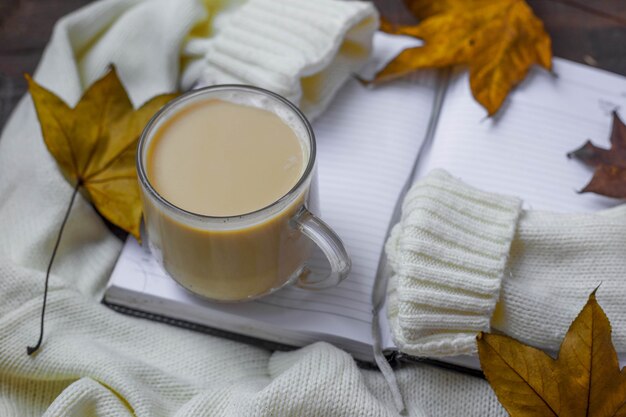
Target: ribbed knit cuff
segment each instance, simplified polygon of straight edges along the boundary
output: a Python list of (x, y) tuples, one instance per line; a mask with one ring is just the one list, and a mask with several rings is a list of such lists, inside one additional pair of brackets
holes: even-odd
[(394, 341), (401, 352), (418, 356), (445, 356), (475, 353), (476, 348), (475, 339), (477, 332), (489, 330), (491, 317), (498, 299), (502, 280), (521, 207), (520, 199), (481, 191), (465, 184), (441, 170), (435, 170), (413, 186), (406, 196), (403, 204), (401, 221), (394, 227), (385, 248), (393, 272), (388, 289), (388, 315)]
[(209, 39), (197, 39), (189, 41), (184, 54), (204, 57), (189, 64), (183, 76), (183, 84), (188, 86), (196, 80), (205, 85), (231, 83), (256, 85), (280, 94), (297, 104), (312, 119), (322, 112), (342, 84), (365, 63), (370, 53), (373, 34), (378, 25), (378, 16), (373, 4), (366, 2), (327, 0), (248, 0), (245, 4), (227, 14), (217, 27), (215, 36)]

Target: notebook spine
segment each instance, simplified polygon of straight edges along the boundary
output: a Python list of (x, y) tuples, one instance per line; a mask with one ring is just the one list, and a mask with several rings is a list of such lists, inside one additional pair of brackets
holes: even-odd
[(298, 349), (297, 347), (247, 336), (218, 329), (184, 320), (176, 319), (123, 306), (109, 302), (104, 298), (101, 303), (117, 312), (124, 314), (154, 321), (206, 334), (244, 343), (255, 346), (264, 348), (268, 350), (287, 351)]
[(389, 353), (385, 352), (385, 355), (392, 367), (396, 368), (403, 363), (416, 364), (426, 364), (453, 371), (479, 378), (485, 379), (484, 373), (480, 370), (442, 361), (435, 359), (408, 355), (398, 351), (390, 351)]

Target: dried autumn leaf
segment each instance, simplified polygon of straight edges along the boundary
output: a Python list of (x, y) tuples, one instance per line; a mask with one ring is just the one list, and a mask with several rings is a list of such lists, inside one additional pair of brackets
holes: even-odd
[(568, 158), (575, 158), (596, 169), (591, 180), (580, 192), (591, 192), (615, 198), (626, 198), (626, 126), (621, 120), (616, 112), (613, 112), (613, 121), (612, 130), (610, 138), (611, 146), (609, 150), (597, 147), (589, 140), (580, 148), (568, 154)]
[(90, 86), (73, 110), (61, 99), (26, 75), (46, 146), (57, 162), (61, 171), (72, 185), (81, 187), (99, 212), (111, 222), (139, 238), (139, 229), (142, 212), (135, 165), (137, 141), (143, 127), (157, 110), (176, 95), (168, 94), (156, 96), (135, 111), (113, 67), (106, 75)]
[(481, 366), (486, 377), (501, 403), (512, 417), (539, 416), (579, 417), (611, 417), (626, 416), (626, 368), (620, 371), (618, 358), (611, 340), (611, 327), (608, 319), (596, 299), (594, 291), (583, 309), (571, 325), (561, 345), (558, 358), (554, 359), (542, 351), (523, 344), (507, 336), (482, 334), (478, 338), (478, 348)]
[(469, 69), (470, 85), (475, 98), (492, 116), (498, 111), (510, 90), (523, 80), (532, 65), (537, 64), (548, 70), (552, 69), (551, 56), (551, 41), (541, 22), (523, 0), (404, 0), (410, 10), (421, 22), (414, 26), (392, 26), (384, 21), (381, 29), (389, 33), (407, 35), (422, 39), (426, 45), (404, 50), (376, 75), (374, 83), (397, 78), (421, 68), (439, 68), (457, 65), (467, 65)]

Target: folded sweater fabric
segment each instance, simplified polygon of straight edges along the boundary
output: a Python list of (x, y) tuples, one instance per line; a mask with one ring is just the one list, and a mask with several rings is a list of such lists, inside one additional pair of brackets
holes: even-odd
[[(79, 198), (73, 208), (52, 273), (44, 344), (36, 356), (26, 356), (26, 346), (36, 341), (45, 270), (71, 190), (44, 146), (31, 100), (23, 99), (0, 136), (0, 338), (0, 416), (236, 416), (240, 415), (379, 416), (398, 415), (385, 380), (378, 372), (360, 370), (347, 354), (327, 344), (316, 344), (291, 353), (277, 353), (115, 313), (100, 304), (101, 295), (122, 244), (105, 227), (89, 203)], [(598, 297), (613, 322), (615, 343), (623, 347), (623, 330), (615, 329), (617, 322), (624, 322), (619, 309), (624, 229), (624, 210), (569, 218), (520, 211), (518, 200), (476, 191), (442, 173), (436, 174), (425, 198), (407, 200), (405, 208), (406, 228), (397, 227), (388, 246), (394, 265), (408, 265), (392, 279), (392, 288), (405, 285), (412, 297), (402, 300), (390, 293), (392, 322), (398, 345), (409, 353), (423, 353), (421, 337), (428, 336), (427, 349), (443, 347), (450, 353), (471, 350), (474, 332), (491, 326), (547, 346), (558, 339), (563, 324), (571, 320), (596, 282), (582, 276), (601, 276), (602, 284)], [(361, 2), (286, 0), (213, 1), (187, 0), (103, 0), (71, 14), (58, 23), (35, 78), (73, 106), (88, 85), (103, 74), (109, 64), (114, 62), (136, 106), (154, 95), (198, 83), (248, 82), (275, 90), (297, 102), (311, 118), (320, 113), (346, 77), (364, 61), (377, 16), (372, 4)], [(409, 415), (506, 416), (485, 381), (416, 364), (396, 372)], [(527, 326), (527, 319), (547, 309), (559, 327)], [(443, 329), (435, 327), (432, 313), (451, 314)], [(528, 293), (526, 282), (541, 281), (545, 274), (553, 274), (554, 284), (543, 282)], [(582, 259), (574, 267), (554, 272), (550, 265), (574, 263), (576, 256)], [(554, 239), (564, 239), (566, 250), (554, 253)], [(429, 274), (414, 278), (426, 258)], [(563, 293), (567, 303), (551, 306), (556, 294)], [(578, 231), (584, 230), (591, 245), (579, 243)], [(584, 258), (587, 250), (596, 251), (597, 263)], [(426, 225), (413, 213), (420, 210), (428, 215)], [(405, 331), (396, 326), (401, 320), (416, 328)], [(553, 250), (552, 258), (545, 258), (546, 245)], [(599, 237), (609, 235), (613, 248)], [(570, 235), (556, 226), (572, 227)]]
[(370, 54), (373, 33), (378, 26), (378, 16), (371, 4), (364, 2), (289, 0), (250, 0), (239, 7), (236, 2), (229, 10), (223, 10), (211, 21), (213, 27), (211, 36), (191, 37), (186, 44), (183, 53), (187, 60), (182, 77), (182, 88), (187, 89), (197, 82), (202, 85), (219, 84), (250, 84), (265, 88), (277, 93), (297, 104), (310, 119), (317, 117), (326, 107), (341, 85), (360, 68)]
[(436, 170), (413, 186), (404, 199), (402, 219), (393, 229), (386, 246), (387, 255), (394, 272), (388, 287), (388, 314), (396, 344), (404, 352), (420, 356), (444, 356), (475, 353), (476, 348), (475, 337), (479, 331), (497, 330), (540, 348), (556, 351), (570, 324), (584, 305), (589, 294), (600, 285), (597, 297), (612, 323), (614, 344), (619, 352), (626, 352), (626, 256), (626, 205), (598, 213), (568, 214), (521, 210), (520, 199), (477, 190), (441, 170)]
[[(110, 233), (88, 202), (79, 196), (72, 209), (52, 271), (44, 343), (37, 355), (27, 356), (26, 347), (37, 340), (45, 271), (72, 189), (60, 173), (43, 142), (31, 99), (27, 95), (19, 104), (0, 136), (0, 417), (57, 416), (62, 417), (105, 416), (168, 417), (237, 416), (398, 416), (385, 380), (378, 372), (359, 369), (348, 354), (323, 342), (289, 353), (274, 352), (170, 326), (121, 315), (100, 304), (102, 293), (122, 244)], [(191, 0), (107, 0), (96, 2), (65, 17), (57, 24), (35, 78), (73, 105), (91, 82), (102, 75), (111, 61), (115, 63), (135, 105), (154, 95), (175, 89), (180, 80), (181, 53), (190, 39), (200, 37), (199, 30), (213, 14), (210, 3)], [(420, 365), (403, 368), (396, 373), (410, 416), (434, 415), (506, 416), (485, 381)], [(370, 3), (315, 0), (305, 10), (316, 7), (342, 15), (376, 17)], [(252, 0), (240, 6), (239, 2), (212, 2), (222, 7), (214, 22), (216, 27), (258, 3)], [(212, 59), (201, 55), (181, 61), (188, 72), (192, 63)], [(322, 89), (319, 103), (324, 103), (330, 90)], [(279, 20), (276, 6), (268, 14)], [(301, 41), (306, 54), (316, 55)], [(297, 34), (287, 37), (297, 42)], [(273, 4), (293, 3), (277, 0)]]

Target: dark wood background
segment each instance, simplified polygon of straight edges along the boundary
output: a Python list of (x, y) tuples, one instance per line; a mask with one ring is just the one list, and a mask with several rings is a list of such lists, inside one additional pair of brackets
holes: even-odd
[[(553, 40), (554, 55), (626, 75), (626, 0), (528, 0), (535, 12), (544, 22)], [(3, 126), (15, 104), (24, 93), (26, 88), (22, 73), (34, 71), (51, 33), (55, 21), (62, 16), (90, 2), (90, 0), (0, 0), (0, 126)], [(405, 10), (401, 0), (374, 0), (383, 15), (393, 22), (400, 23), (410, 23), (414, 20)]]

